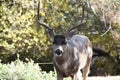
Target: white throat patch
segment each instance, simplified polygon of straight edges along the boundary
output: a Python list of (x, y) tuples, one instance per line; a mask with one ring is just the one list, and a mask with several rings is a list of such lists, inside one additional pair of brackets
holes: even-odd
[(78, 51), (76, 47), (74, 47), (74, 58), (75, 56), (74, 60), (78, 59), (77, 52), (78, 54)]

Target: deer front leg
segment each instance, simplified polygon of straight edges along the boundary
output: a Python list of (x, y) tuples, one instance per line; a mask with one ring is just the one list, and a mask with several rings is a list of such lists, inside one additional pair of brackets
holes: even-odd
[(80, 80), (82, 78), (82, 74), (80, 70), (79, 69), (75, 75), (74, 73), (74, 77), (73, 75), (72, 80)]
[(88, 75), (90, 71), (90, 68), (91, 58), (89, 58), (88, 57), (87, 62), (84, 68), (83, 69), (83, 74), (82, 77), (83, 75), (83, 80), (86, 80), (86, 78)]
[(62, 76), (59, 74), (57, 74), (57, 80), (63, 80), (63, 76)]

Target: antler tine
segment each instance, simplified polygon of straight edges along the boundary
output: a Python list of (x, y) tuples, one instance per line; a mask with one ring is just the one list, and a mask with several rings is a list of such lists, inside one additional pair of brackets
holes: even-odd
[(39, 21), (37, 22), (45, 28), (49, 30), (54, 30), (48, 26), (48, 25), (38, 20)]
[(85, 24), (87, 22), (82, 22), (84, 23), (80, 23), (69, 29), (68, 32), (70, 32), (70, 31), (75, 29), (76, 28)]
[(40, 0), (38, 3), (38, 11), (37, 11), (38, 23), (41, 25), (46, 29), (47, 29), (50, 35), (53, 36), (55, 35), (55, 33), (53, 29), (54, 28), (52, 28), (45, 23), (40, 21), (40, 17), (39, 13), (40, 7), (39, 8), (40, 4)]
[(76, 25), (68, 30), (68, 32), (69, 32), (74, 29), (85, 24), (86, 22), (84, 20), (85, 15), (84, 14), (84, 4), (82, 7), (82, 19), (79, 24)]
[(51, 28), (46, 24), (40, 21), (40, 17), (39, 13), (40, 7), (39, 8), (40, 4), (40, 0), (38, 3), (38, 13), (37, 11), (38, 15), (37, 13), (38, 20), (38, 23), (49, 30), (53, 29)]

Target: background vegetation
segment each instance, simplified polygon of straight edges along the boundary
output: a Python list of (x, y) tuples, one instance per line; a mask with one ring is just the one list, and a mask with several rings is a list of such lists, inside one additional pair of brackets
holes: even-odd
[[(97, 75), (119, 75), (120, 73), (120, 21), (120, 1), (118, 0), (40, 0), (40, 12), (41, 20), (49, 25), (53, 28), (54, 28), (57, 33), (59, 33), (77, 24), (81, 21), (82, 15), (82, 7), (84, 7), (85, 11), (85, 17), (86, 21), (87, 21), (85, 25), (78, 28), (75, 33), (83, 34), (88, 36), (92, 42), (94, 46), (102, 49), (106, 51), (110, 50), (111, 48), (111, 51), (110, 56), (115, 60), (111, 60), (111, 58), (107, 57), (103, 59), (103, 57), (96, 61), (93, 65), (97, 67), (97, 70), (100, 74)], [(52, 54), (51, 42), (49, 37), (46, 33), (42, 27), (42, 26), (38, 25), (36, 20), (37, 18), (37, 6), (38, 0), (0, 0), (0, 55), (1, 63), (8, 63), (17, 59), (17, 54), (21, 55), (19, 56), (20, 60), (25, 61), (27, 60), (25, 59), (33, 59), (35, 63), (36, 62), (51, 62), (53, 53)], [(51, 67), (43, 66), (48, 70), (54, 69)]]

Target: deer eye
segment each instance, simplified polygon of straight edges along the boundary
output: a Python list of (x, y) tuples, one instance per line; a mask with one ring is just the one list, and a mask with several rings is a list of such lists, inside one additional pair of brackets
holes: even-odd
[(55, 40), (54, 42), (53, 40), (53, 44), (56, 44)]
[(65, 41), (61, 43), (63, 44), (61, 45), (66, 45), (68, 43)]

